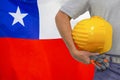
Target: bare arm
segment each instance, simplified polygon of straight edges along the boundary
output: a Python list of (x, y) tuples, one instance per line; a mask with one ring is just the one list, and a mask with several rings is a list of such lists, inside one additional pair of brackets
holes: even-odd
[(90, 63), (90, 61), (89, 56), (93, 55), (97, 55), (99, 53), (94, 54), (96, 53), (92, 53), (85, 51), (81, 51), (77, 50), (75, 46), (73, 41), (71, 32), (72, 32), (70, 21), (71, 19), (68, 15), (61, 11), (59, 11), (56, 16), (55, 18), (57, 27), (59, 31), (67, 46), (70, 52), (74, 59), (76, 59), (78, 61), (85, 63)]
[(67, 45), (70, 50), (72, 49), (76, 49), (73, 42), (71, 34), (71, 29), (72, 31), (70, 22), (71, 18), (61, 11), (60, 10), (56, 16), (56, 24), (58, 29), (60, 33)]

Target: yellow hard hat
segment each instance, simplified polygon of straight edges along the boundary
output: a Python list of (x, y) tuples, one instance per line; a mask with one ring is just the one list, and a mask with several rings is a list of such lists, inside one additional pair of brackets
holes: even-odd
[(96, 52), (101, 54), (106, 52), (110, 50), (112, 45), (112, 28), (111, 24), (102, 18), (98, 16), (94, 16), (88, 19), (85, 19), (81, 21), (76, 24), (72, 31), (72, 35), (74, 43), (75, 43), (78, 48), (78, 49), (87, 51), (91, 52), (95, 52), (96, 54)]

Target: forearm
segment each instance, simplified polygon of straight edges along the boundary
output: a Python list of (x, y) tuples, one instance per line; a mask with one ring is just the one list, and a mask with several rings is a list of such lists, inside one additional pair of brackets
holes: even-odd
[(67, 45), (67, 47), (70, 49), (68, 50), (72, 50), (76, 49), (73, 41), (71, 32), (72, 32), (71, 26), (70, 23), (71, 18), (64, 13), (60, 11), (59, 10), (58, 15), (57, 13), (55, 20), (56, 18), (56, 24), (59, 31), (62, 37)]
[(70, 23), (71, 18), (67, 15), (64, 13), (60, 11), (59, 10), (58, 15), (57, 13), (55, 20), (56, 18), (56, 24), (59, 31), (67, 46), (73, 58), (78, 61), (85, 63), (88, 63), (86, 64), (90, 63), (90, 59), (89, 56), (94, 55), (98, 55), (98, 54), (87, 52), (89, 51), (83, 51), (77, 50), (74, 44), (72, 37), (72, 31)]

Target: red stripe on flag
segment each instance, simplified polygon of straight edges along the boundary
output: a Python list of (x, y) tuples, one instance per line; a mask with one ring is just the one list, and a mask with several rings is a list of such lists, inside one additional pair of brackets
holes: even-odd
[(92, 80), (93, 76), (93, 73), (94, 69), (93, 65), (86, 65), (78, 62), (73, 59), (67, 49), (62, 39), (48, 40), (30, 40), (14, 39), (6, 38), (2, 39), (1, 37), (0, 42), (0, 80)]

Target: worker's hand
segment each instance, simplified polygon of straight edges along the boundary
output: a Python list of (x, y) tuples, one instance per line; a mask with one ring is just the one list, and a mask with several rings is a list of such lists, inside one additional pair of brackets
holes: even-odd
[(100, 53), (93, 53), (86, 51), (80, 51), (76, 49), (76, 50), (71, 51), (71, 56), (72, 54), (73, 58), (80, 62), (82, 62), (86, 64), (89, 64), (90, 62), (90, 56), (100, 55), (98, 54)]

